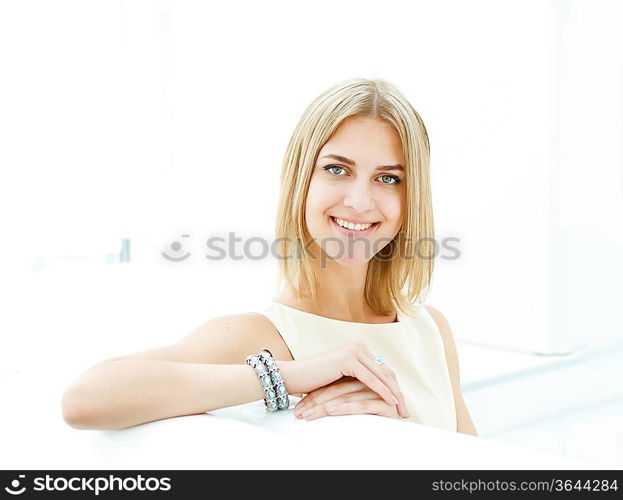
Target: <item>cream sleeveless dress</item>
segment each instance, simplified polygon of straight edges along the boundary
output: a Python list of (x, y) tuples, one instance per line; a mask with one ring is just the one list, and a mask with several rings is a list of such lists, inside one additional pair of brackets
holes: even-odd
[(416, 316), (408, 316), (398, 311), (397, 322), (373, 324), (338, 320), (306, 312), (271, 300), (252, 312), (260, 313), (269, 319), (278, 331), (295, 359), (308, 357), (358, 339), (362, 339), (374, 354), (382, 354), (388, 366), (395, 372), (406, 402), (410, 421), (456, 432), (457, 428), (455, 406), (442, 337), (435, 321), (423, 305), (416, 305)]

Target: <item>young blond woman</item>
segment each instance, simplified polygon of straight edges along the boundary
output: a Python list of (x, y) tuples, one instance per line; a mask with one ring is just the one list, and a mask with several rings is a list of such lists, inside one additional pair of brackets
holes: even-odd
[(63, 419), (76, 429), (119, 429), (171, 417), (196, 414), (263, 399), (264, 391), (254, 369), (245, 362), (247, 356), (267, 347), (276, 361), (288, 392), (303, 399), (289, 409), (295, 418), (313, 419), (353, 414), (374, 414), (473, 435), (478, 435), (461, 394), (457, 353), (449, 324), (438, 310), (422, 304), (422, 296), (431, 284), (434, 254), (434, 233), (429, 176), (429, 141), (425, 126), (415, 109), (394, 86), (383, 80), (352, 79), (338, 83), (317, 97), (304, 112), (288, 144), (281, 174), (281, 193), (276, 224), (280, 269), (280, 292), (257, 311), (211, 318), (174, 344), (101, 361), (67, 386), (62, 398)]

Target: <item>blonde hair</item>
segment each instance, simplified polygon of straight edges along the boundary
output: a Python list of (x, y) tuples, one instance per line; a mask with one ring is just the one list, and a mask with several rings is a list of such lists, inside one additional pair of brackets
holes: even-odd
[(402, 225), (396, 236), (369, 261), (365, 287), (365, 297), (372, 310), (382, 315), (393, 313), (397, 308), (411, 316), (415, 311), (414, 302), (423, 303), (422, 294), (429, 289), (434, 265), (433, 253), (420, 249), (421, 245), (434, 247), (434, 231), (429, 174), (430, 149), (428, 135), (422, 119), (405, 97), (392, 85), (385, 80), (356, 78), (340, 82), (323, 92), (307, 108), (300, 119), (287, 146), (280, 178), (281, 186), (275, 230), (280, 264), (280, 284), (288, 282), (299, 298), (310, 297), (314, 300), (318, 297), (318, 281), (316, 271), (305, 247), (311, 238), (305, 223), (305, 204), (311, 177), (319, 152), (342, 122), (349, 117), (372, 117), (384, 120), (392, 124), (400, 135), (405, 163), (405, 212)]

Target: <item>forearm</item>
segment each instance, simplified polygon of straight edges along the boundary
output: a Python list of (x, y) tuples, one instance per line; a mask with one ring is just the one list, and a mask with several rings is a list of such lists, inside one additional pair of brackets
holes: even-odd
[(137, 358), (128, 358), (103, 362), (91, 368), (65, 390), (62, 401), (64, 419), (73, 427), (83, 429), (120, 429), (139, 424), (176, 416), (198, 414), (221, 408), (237, 405), (263, 398), (263, 390), (253, 369), (245, 364), (219, 365), (162, 361)]

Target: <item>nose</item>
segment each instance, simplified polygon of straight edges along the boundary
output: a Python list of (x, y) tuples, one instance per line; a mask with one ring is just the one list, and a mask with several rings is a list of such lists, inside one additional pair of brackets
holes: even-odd
[(352, 182), (348, 188), (348, 191), (344, 198), (344, 206), (352, 208), (355, 213), (359, 214), (363, 214), (375, 209), (376, 205), (370, 186), (364, 177), (362, 175), (362, 178), (356, 182)]

